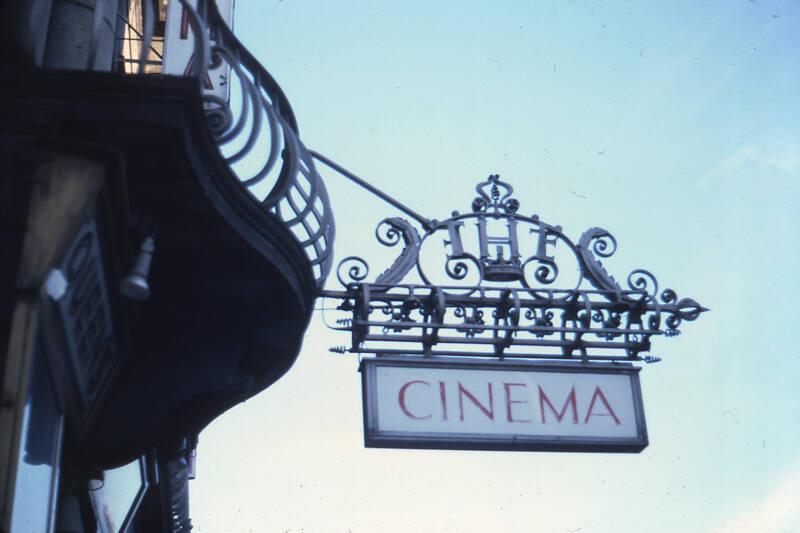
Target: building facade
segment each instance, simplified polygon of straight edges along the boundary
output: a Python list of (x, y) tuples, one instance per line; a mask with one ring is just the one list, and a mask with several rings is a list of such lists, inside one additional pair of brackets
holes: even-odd
[[(0, 113), (0, 322), (0, 532), (189, 531), (190, 526), (187, 482), (193, 476), (198, 435), (217, 415), (268, 387), (289, 369), (298, 354), (318, 289), (330, 271), (334, 226), (324, 185), (299, 137), (292, 110), (280, 87), (234, 36), (229, 27), (233, 4), (164, 0), (25, 0), (1, 6)], [(167, 65), (182, 53), (176, 68)]]

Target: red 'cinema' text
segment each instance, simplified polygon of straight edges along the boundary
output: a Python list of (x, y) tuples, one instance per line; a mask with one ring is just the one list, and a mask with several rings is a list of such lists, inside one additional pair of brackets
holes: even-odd
[(527, 424), (589, 424), (601, 418), (615, 425), (622, 424), (620, 418), (599, 384), (586, 392), (588, 399), (578, 398), (574, 384), (566, 394), (547, 393), (540, 384), (533, 387), (530, 383), (508, 382), (497, 383), (487, 382), (484, 386), (468, 388), (460, 381), (450, 382), (418, 379), (405, 381), (399, 388), (397, 398), (398, 407), (408, 419), (417, 421), (432, 420), (435, 416), (441, 420), (462, 422), (480, 419), (484, 421)]

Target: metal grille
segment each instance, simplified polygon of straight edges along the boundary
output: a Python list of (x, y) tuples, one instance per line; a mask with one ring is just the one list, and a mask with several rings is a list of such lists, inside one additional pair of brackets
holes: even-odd
[(111, 310), (95, 221), (91, 218), (79, 230), (60, 267), (68, 284), (67, 289), (62, 298), (57, 301), (64, 327), (64, 332), (77, 379), (85, 402), (91, 402), (107, 378), (118, 356), (113, 332)]

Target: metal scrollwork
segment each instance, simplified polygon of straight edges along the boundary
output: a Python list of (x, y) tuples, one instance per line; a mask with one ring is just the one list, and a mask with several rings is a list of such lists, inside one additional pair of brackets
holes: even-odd
[(616, 252), (617, 246), (616, 239), (607, 230), (594, 227), (584, 232), (580, 238), (578, 248), (583, 268), (583, 275), (596, 289), (612, 291), (618, 294), (622, 289), (613, 277), (609, 275), (598, 258), (609, 258)]
[(376, 227), (376, 236), (379, 242), (386, 246), (395, 246), (402, 240), (404, 244), (404, 248), (393, 264), (376, 279), (378, 284), (391, 284), (400, 282), (417, 263), (418, 258), (420, 238), (417, 232), (408, 221), (400, 218), (386, 218)]
[(460, 258), (450, 257), (446, 259), (445, 266), (445, 271), (450, 278), (454, 280), (462, 280), (467, 276), (470, 271), (469, 261), (475, 265), (476, 270), (480, 271), (480, 263), (473, 257), (469, 256), (459, 257)]
[(369, 274), (369, 267), (366, 261), (359, 257), (355, 256), (349, 256), (341, 260), (337, 268), (337, 277), (340, 284), (344, 286), (350, 286), (351, 284), (360, 282), (366, 279)]
[[(348, 256), (344, 292), (328, 291), (324, 294), (343, 300), (342, 310), (352, 310), (356, 290), (361, 297), (373, 298), (360, 307), (383, 312), (368, 312), (353, 321), (354, 340), (350, 351), (362, 353), (511, 357), (552, 359), (579, 358), (585, 361), (610, 360), (659, 360), (648, 353), (652, 335), (676, 336), (683, 322), (696, 320), (706, 309), (690, 298), (681, 298), (670, 288), (660, 292), (657, 278), (648, 270), (636, 269), (628, 274), (624, 288), (606, 269), (603, 262), (613, 256), (619, 246), (613, 234), (596, 226), (585, 231), (575, 245), (559, 227), (547, 224), (535, 216), (521, 216), (513, 187), (493, 174), (475, 187), (478, 194), (465, 215), (453, 210), (450, 218), (436, 222), (416, 216), (422, 235), (406, 219), (386, 218), (375, 229), (380, 244), (403, 248), (394, 263), (372, 282), (366, 282), (367, 268), (365, 260)], [(444, 284), (430, 278), (427, 272), (438, 272), (447, 277)], [(422, 265), (436, 257), (442, 258), (438, 269)], [(416, 271), (421, 283), (406, 280)], [(571, 259), (575, 262), (567, 269), (562, 263)], [(563, 272), (577, 272), (571, 281)], [(407, 346), (401, 350), (394, 347), (399, 343)]]
[(541, 265), (541, 261), (534, 257), (531, 257), (523, 264), (523, 268), (532, 262), (536, 262), (539, 266), (536, 267), (534, 273), (534, 279), (539, 283), (543, 285), (548, 285), (553, 284), (558, 277), (558, 273), (559, 273), (557, 265), (553, 262), (549, 262)]
[(498, 174), (488, 176), (487, 181), (479, 183), (476, 187), (476, 192), (480, 195), (472, 202), (472, 210), (477, 213), (490, 211), (494, 213), (515, 213), (519, 208), (519, 202), (515, 199), (510, 198), (513, 193), (513, 187), (509, 184), (500, 180)]
[(653, 295), (658, 293), (658, 283), (654, 275), (648, 271), (643, 269), (638, 269), (633, 271), (628, 275), (627, 282), (629, 288), (635, 291), (639, 291), (647, 295)]

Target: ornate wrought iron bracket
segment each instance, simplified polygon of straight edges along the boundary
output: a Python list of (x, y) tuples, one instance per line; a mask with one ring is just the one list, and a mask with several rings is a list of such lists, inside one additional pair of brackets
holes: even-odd
[[(670, 288), (659, 292), (657, 280), (649, 271), (638, 269), (629, 274), (624, 287), (607, 273), (601, 261), (614, 255), (617, 240), (605, 229), (595, 227), (583, 232), (576, 245), (559, 227), (545, 223), (537, 215), (523, 216), (511, 185), (493, 175), (476, 186), (477, 195), (466, 213), (455, 212), (445, 221), (426, 218), (329, 159), (306, 148), (299, 139), (297, 125), (290, 104), (274, 79), (233, 35), (220, 16), (213, 1), (198, 0), (196, 9), (186, 0), (178, 0), (186, 10), (194, 38), (194, 58), (190, 74), (203, 81), (209, 69), (227, 63), (239, 89), (238, 109), (213, 94), (203, 93), (209, 127), (217, 140), (220, 153), (243, 189), (292, 232), (308, 258), (322, 296), (339, 300), (338, 308), (352, 317), (344, 318), (340, 329), (351, 331), (351, 346), (339, 352), (539, 358), (579, 358), (583, 360), (657, 360), (648, 354), (651, 335), (677, 335), (683, 321), (693, 321), (706, 309), (691, 298), (680, 298)], [(314, 161), (322, 162), (402, 212), (420, 227), (401, 217), (384, 218), (376, 228), (377, 241), (388, 247), (403, 246), (392, 265), (370, 282), (368, 262), (354, 255), (341, 260), (336, 271), (342, 290), (322, 290), (333, 264), (332, 248), (335, 229), (326, 189)], [(144, 48), (149, 45), (153, 14), (152, 6), (146, 1)], [(564, 269), (564, 263), (576, 265), (574, 269)], [(440, 261), (430, 261), (438, 253)]]
[[(353, 316), (339, 321), (340, 329), (351, 331), (351, 346), (333, 351), (360, 353), (545, 359), (616, 360), (658, 360), (648, 354), (652, 335), (676, 336), (683, 321), (692, 321), (707, 310), (691, 298), (679, 298), (671, 288), (659, 292), (657, 280), (649, 271), (638, 269), (629, 274), (624, 288), (605, 269), (601, 261), (614, 255), (618, 243), (608, 231), (595, 227), (584, 232), (576, 244), (563, 233), (561, 227), (544, 223), (537, 215), (523, 216), (511, 185), (493, 175), (476, 186), (477, 195), (468, 213), (453, 212), (451, 218), (441, 221), (430, 220), (390, 201), (421, 225), (422, 235), (407, 219), (386, 217), (375, 229), (378, 242), (389, 247), (402, 245), (402, 250), (390, 267), (370, 282), (368, 263), (357, 255), (343, 258), (337, 267), (337, 277), (344, 289), (321, 291), (322, 295), (339, 301), (338, 309)], [(435, 282), (430, 262), (431, 250), (441, 258), (438, 272), (448, 283)], [(574, 274), (565, 275), (564, 262), (569, 261), (576, 266)], [(416, 275), (420, 282), (408, 282), (406, 278)]]

